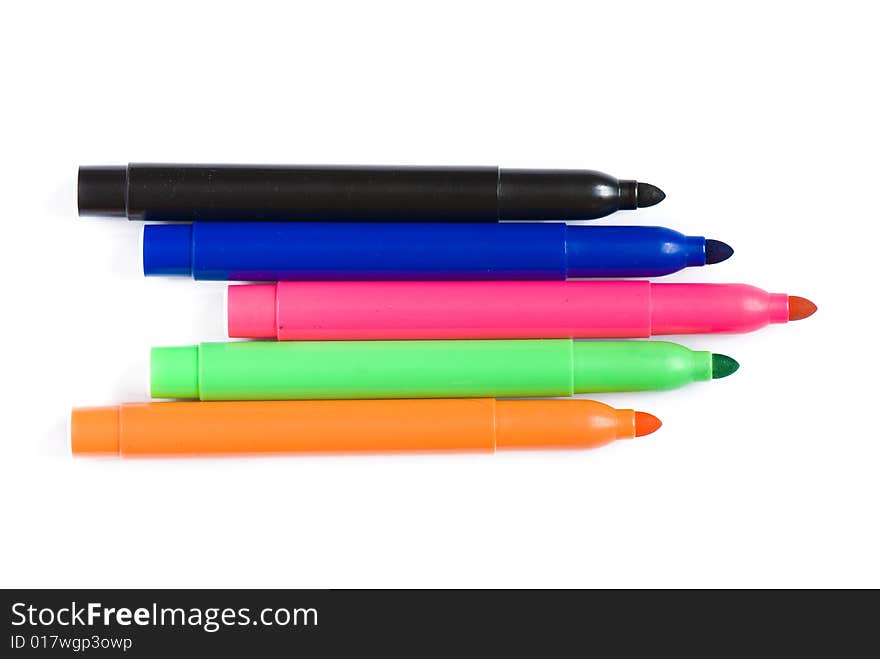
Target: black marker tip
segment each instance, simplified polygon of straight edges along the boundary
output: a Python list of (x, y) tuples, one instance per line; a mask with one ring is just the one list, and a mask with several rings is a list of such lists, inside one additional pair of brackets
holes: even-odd
[(666, 196), (664, 192), (659, 188), (651, 184), (639, 182), (637, 185), (637, 207), (641, 208), (653, 206), (664, 200)]
[(706, 264), (715, 264), (726, 260), (730, 258), (734, 252), (733, 248), (721, 241), (710, 239), (706, 239), (705, 246)]

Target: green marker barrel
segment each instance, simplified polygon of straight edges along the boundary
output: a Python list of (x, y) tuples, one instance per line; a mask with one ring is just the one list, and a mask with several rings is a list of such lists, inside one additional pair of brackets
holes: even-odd
[(734, 359), (702, 351), (693, 351), (674, 343), (654, 341), (598, 341), (576, 342), (569, 339), (535, 340), (335, 341), (203, 343), (197, 346), (153, 348), (151, 356), (151, 394), (158, 398), (198, 398), (202, 400), (334, 399), (568, 396), (579, 393), (675, 389), (691, 382), (723, 377), (737, 369)]

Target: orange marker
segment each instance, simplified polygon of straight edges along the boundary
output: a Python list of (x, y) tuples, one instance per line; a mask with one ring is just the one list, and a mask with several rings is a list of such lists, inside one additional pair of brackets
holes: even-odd
[(574, 449), (599, 447), (618, 439), (627, 439), (652, 433), (660, 427), (660, 421), (652, 415), (631, 410), (619, 410), (595, 401), (571, 400), (420, 399), (416, 400), (333, 400), (129, 403), (106, 407), (74, 408), (71, 419), (71, 442), (73, 454), (152, 455), (186, 455), (369, 452), (442, 452), (466, 451), (491, 452), (497, 449)]

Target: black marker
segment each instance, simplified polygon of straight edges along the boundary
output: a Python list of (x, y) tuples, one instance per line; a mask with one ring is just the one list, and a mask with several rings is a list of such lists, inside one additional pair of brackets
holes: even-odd
[(500, 169), (493, 167), (294, 166), (132, 164), (125, 166), (79, 168), (78, 197), (79, 215), (94, 215), (153, 221), (478, 221), (580, 220), (600, 218), (616, 211), (652, 206), (665, 199), (665, 194), (655, 186), (630, 180), (619, 180), (597, 171), (579, 170)]

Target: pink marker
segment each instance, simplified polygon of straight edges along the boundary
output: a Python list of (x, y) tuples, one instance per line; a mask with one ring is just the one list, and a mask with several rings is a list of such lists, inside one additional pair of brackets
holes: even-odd
[(804, 298), (772, 293), (744, 284), (677, 284), (627, 280), (611, 281), (340, 282), (286, 282), (228, 287), (228, 330), (230, 337), (305, 340), (478, 339), (507, 338), (635, 338), (669, 334), (736, 333), (756, 330), (770, 324), (802, 319), (814, 313), (817, 306)]

